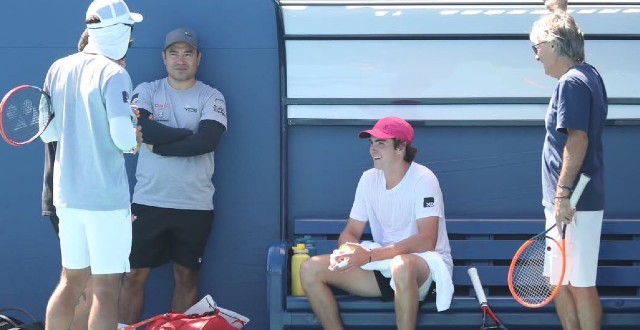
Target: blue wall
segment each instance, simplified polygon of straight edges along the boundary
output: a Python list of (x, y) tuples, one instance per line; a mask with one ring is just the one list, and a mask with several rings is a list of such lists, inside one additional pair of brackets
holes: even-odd
[[(544, 219), (543, 211), (541, 206), (540, 159), (545, 127), (540, 125), (519, 127), (417, 127), (416, 132), (417, 161), (430, 167), (438, 176), (444, 195), (447, 218), (515, 218)], [(289, 217), (344, 217), (348, 216), (358, 180), (362, 172), (373, 165), (368, 152), (368, 141), (357, 139), (357, 132), (369, 127), (343, 126), (301, 126), (290, 129), (289, 188)], [(640, 162), (640, 149), (637, 142), (640, 137), (638, 126), (608, 126), (605, 131), (606, 204), (605, 218), (638, 218), (638, 209), (636, 204), (640, 174), (635, 170)]]
[[(266, 329), (266, 296), (265, 261), (268, 244), (279, 238), (279, 95), (279, 70), (274, 2), (266, 0), (227, 0), (209, 1), (187, 0), (128, 0), (130, 10), (142, 13), (145, 18), (134, 30), (135, 45), (128, 55), (128, 68), (134, 84), (167, 76), (160, 56), (165, 34), (171, 29), (181, 26), (189, 26), (200, 32), (203, 56), (198, 78), (222, 91), (227, 99), (229, 127), (216, 153), (216, 219), (205, 257), (200, 290), (211, 295), (222, 306), (239, 312), (251, 318), (252, 329)], [(0, 307), (15, 306), (26, 308), (40, 318), (44, 317), (46, 302), (58, 279), (60, 270), (59, 247), (48, 220), (40, 216), (40, 198), (43, 157), (43, 144), (38, 142), (22, 148), (13, 148), (0, 142)], [(6, 4), (0, 14), (0, 73), (0, 94), (19, 84), (41, 85), (49, 65), (56, 59), (75, 51), (78, 39), (84, 28), (84, 17), (89, 1), (20, 0)], [(153, 272), (149, 283), (145, 315), (168, 311), (173, 284), (169, 266)], [(128, 159), (129, 170), (136, 160)]]

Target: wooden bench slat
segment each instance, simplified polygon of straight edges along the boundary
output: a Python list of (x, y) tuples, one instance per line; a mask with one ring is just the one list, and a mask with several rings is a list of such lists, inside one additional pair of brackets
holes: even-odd
[[(524, 242), (523, 240), (452, 240), (450, 243), (452, 251), (452, 256), (454, 260), (511, 260), (516, 252)], [(600, 245), (600, 252), (599, 256), (601, 260), (628, 260), (635, 261), (640, 260), (640, 240), (629, 241), (607, 240), (603, 240)]]
[[(524, 241), (522, 240), (450, 240), (453, 258), (456, 262), (469, 261), (500, 260), (511, 260), (514, 254)], [(640, 240), (619, 241), (611, 240), (602, 240), (600, 248), (600, 260), (631, 261), (640, 261)], [(315, 240), (318, 255), (319, 254), (330, 254), (337, 246), (337, 240)]]
[[(541, 232), (544, 225), (544, 220), (540, 219), (515, 219), (511, 220), (499, 219), (492, 220), (478, 219), (447, 219), (447, 229), (449, 234), (471, 234), (476, 235), (485, 234), (489, 235), (508, 234), (529, 234), (533, 235)], [(310, 219), (298, 219), (295, 221), (294, 234), (299, 235), (336, 235), (343, 229), (347, 219)], [(640, 235), (640, 220), (636, 219), (604, 219), (605, 224), (602, 230), (602, 235), (618, 235), (631, 234)], [(365, 233), (370, 233), (368, 226)]]
[[(640, 265), (636, 266), (599, 266), (598, 271), (597, 286), (620, 287), (636, 287), (640, 285)], [(508, 266), (473, 266), (477, 269), (483, 285), (488, 286), (506, 286), (507, 282)], [(471, 266), (454, 266), (453, 277), (453, 281), (455, 285), (472, 286), (471, 282), (466, 270)], [(640, 292), (636, 292), (636, 296), (640, 297)]]
[[(336, 296), (342, 311), (356, 311), (360, 310), (375, 311), (393, 310), (394, 303), (391, 301), (384, 301), (374, 298), (365, 298), (343, 295)], [(494, 310), (504, 312), (511, 312), (516, 311), (534, 314), (545, 312), (555, 313), (553, 302), (540, 309), (529, 309), (519, 304), (511, 297), (489, 297), (488, 300)], [(640, 312), (640, 297), (629, 297), (619, 298), (603, 297), (601, 300), (603, 308), (613, 311), (627, 311)], [(445, 313), (465, 312), (477, 312), (479, 309), (479, 304), (475, 297), (454, 297), (451, 304), (451, 308)], [(304, 297), (289, 296), (287, 299), (287, 309), (294, 311), (299, 310), (306, 310), (311, 309), (308, 300)], [(431, 302), (423, 304), (421, 310), (432, 313), (436, 312), (435, 304)]]

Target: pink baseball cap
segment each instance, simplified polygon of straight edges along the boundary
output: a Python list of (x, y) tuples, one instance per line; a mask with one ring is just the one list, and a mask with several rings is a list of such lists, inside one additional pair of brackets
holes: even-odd
[(372, 136), (383, 139), (390, 139), (394, 138), (411, 144), (414, 139), (414, 130), (410, 124), (401, 118), (391, 116), (380, 119), (372, 129), (363, 131), (359, 133), (359, 138), (368, 138)]

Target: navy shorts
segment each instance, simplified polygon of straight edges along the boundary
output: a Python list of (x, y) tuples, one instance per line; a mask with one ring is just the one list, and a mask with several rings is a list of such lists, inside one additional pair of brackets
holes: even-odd
[(198, 270), (202, 264), (205, 247), (211, 232), (214, 216), (214, 210), (183, 210), (142, 205), (133, 203), (132, 208), (132, 213), (136, 218), (132, 225), (133, 231), (133, 236), (130, 260), (131, 268), (153, 268), (172, 261), (190, 269)]

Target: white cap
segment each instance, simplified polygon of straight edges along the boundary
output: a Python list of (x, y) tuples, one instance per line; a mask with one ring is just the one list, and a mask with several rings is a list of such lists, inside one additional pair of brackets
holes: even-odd
[(132, 24), (140, 22), (143, 20), (143, 16), (138, 13), (131, 13), (125, 2), (121, 0), (94, 0), (90, 5), (86, 13), (86, 19), (94, 15), (100, 18), (100, 23), (87, 24), (87, 28), (101, 28), (111, 26), (118, 24)]

